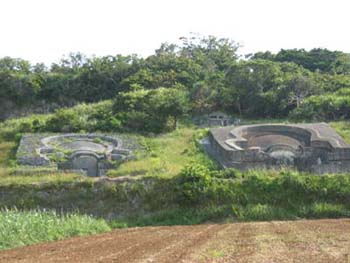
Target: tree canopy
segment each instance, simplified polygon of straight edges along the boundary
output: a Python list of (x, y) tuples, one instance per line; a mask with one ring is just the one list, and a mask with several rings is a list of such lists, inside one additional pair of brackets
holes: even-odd
[(350, 54), (318, 48), (309, 51), (302, 49), (282, 50), (276, 54), (269, 52), (257, 52), (244, 58), (238, 55), (239, 44), (229, 39), (213, 37), (192, 36), (181, 38), (182, 44), (162, 43), (152, 56), (144, 58), (133, 55), (122, 55), (98, 57), (87, 57), (80, 53), (70, 54), (49, 67), (43, 64), (31, 64), (23, 59), (7, 57), (0, 59), (0, 102), (2, 106), (0, 113), (0, 120), (9, 117), (11, 113), (18, 114), (36, 112), (50, 112), (63, 107), (68, 107), (81, 103), (90, 103), (113, 99), (113, 108), (99, 114), (111, 113), (114, 117), (104, 124), (126, 125), (131, 129), (136, 125), (153, 125), (157, 131), (171, 126), (176, 127), (177, 120), (185, 114), (202, 114), (217, 110), (225, 111), (233, 115), (257, 118), (262, 117), (288, 117), (330, 119), (348, 118), (347, 112), (350, 84)]

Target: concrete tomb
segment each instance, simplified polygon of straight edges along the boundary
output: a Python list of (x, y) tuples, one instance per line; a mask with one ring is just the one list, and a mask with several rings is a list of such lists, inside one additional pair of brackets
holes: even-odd
[(214, 158), (225, 168), (236, 168), (241, 170), (271, 168), (291, 167), (300, 171), (304, 171), (318, 173), (335, 173), (350, 172), (350, 146), (345, 143), (344, 139), (340, 136), (326, 123), (314, 123), (312, 124), (268, 124), (237, 126), (233, 126), (211, 129), (207, 139), (202, 140), (202, 144), (208, 153)]
[(119, 138), (111, 135), (91, 134), (69, 134), (49, 135), (27, 134), (22, 137), (17, 153), (18, 162), (22, 165), (37, 166), (57, 166), (58, 169), (65, 170), (81, 171), (90, 176), (102, 176), (106, 174), (107, 170), (114, 168), (117, 163), (132, 158), (132, 151), (123, 147), (123, 141)]
[(226, 126), (231, 125), (235, 122), (233, 118), (232, 118), (228, 115), (222, 112), (212, 112), (212, 113), (205, 115), (201, 116), (197, 116), (193, 118), (194, 123), (197, 125), (205, 127), (208, 126)]

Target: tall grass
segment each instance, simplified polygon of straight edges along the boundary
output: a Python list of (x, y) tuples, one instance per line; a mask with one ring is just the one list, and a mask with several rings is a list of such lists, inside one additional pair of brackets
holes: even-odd
[(111, 229), (104, 220), (96, 219), (86, 215), (73, 214), (65, 215), (59, 215), (55, 212), (41, 211), (25, 211), (23, 212), (15, 210), (4, 210), (0, 212), (0, 249), (6, 249), (40, 242), (57, 240), (65, 238), (79, 235), (79, 236), (109, 231)]

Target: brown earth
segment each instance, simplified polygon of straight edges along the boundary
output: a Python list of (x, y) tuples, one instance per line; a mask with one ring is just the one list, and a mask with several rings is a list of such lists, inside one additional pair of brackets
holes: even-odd
[(0, 262), (124, 262), (251, 262), (350, 262), (350, 219), (340, 219), (338, 220), (283, 221), (250, 223), (212, 224), (191, 226), (155, 227), (136, 228), (117, 230), (109, 233), (86, 237), (78, 237), (56, 242), (34, 245), (0, 252)]

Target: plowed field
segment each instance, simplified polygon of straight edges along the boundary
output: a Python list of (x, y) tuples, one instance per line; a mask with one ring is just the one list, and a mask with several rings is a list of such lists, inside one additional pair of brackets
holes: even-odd
[(254, 223), (213, 224), (192, 226), (154, 227), (135, 228), (118, 230), (109, 233), (86, 237), (78, 237), (56, 242), (34, 245), (0, 252), (0, 262), (121, 262), (125, 263), (134, 262), (350, 262), (350, 219), (340, 219), (338, 220), (282, 221)]

